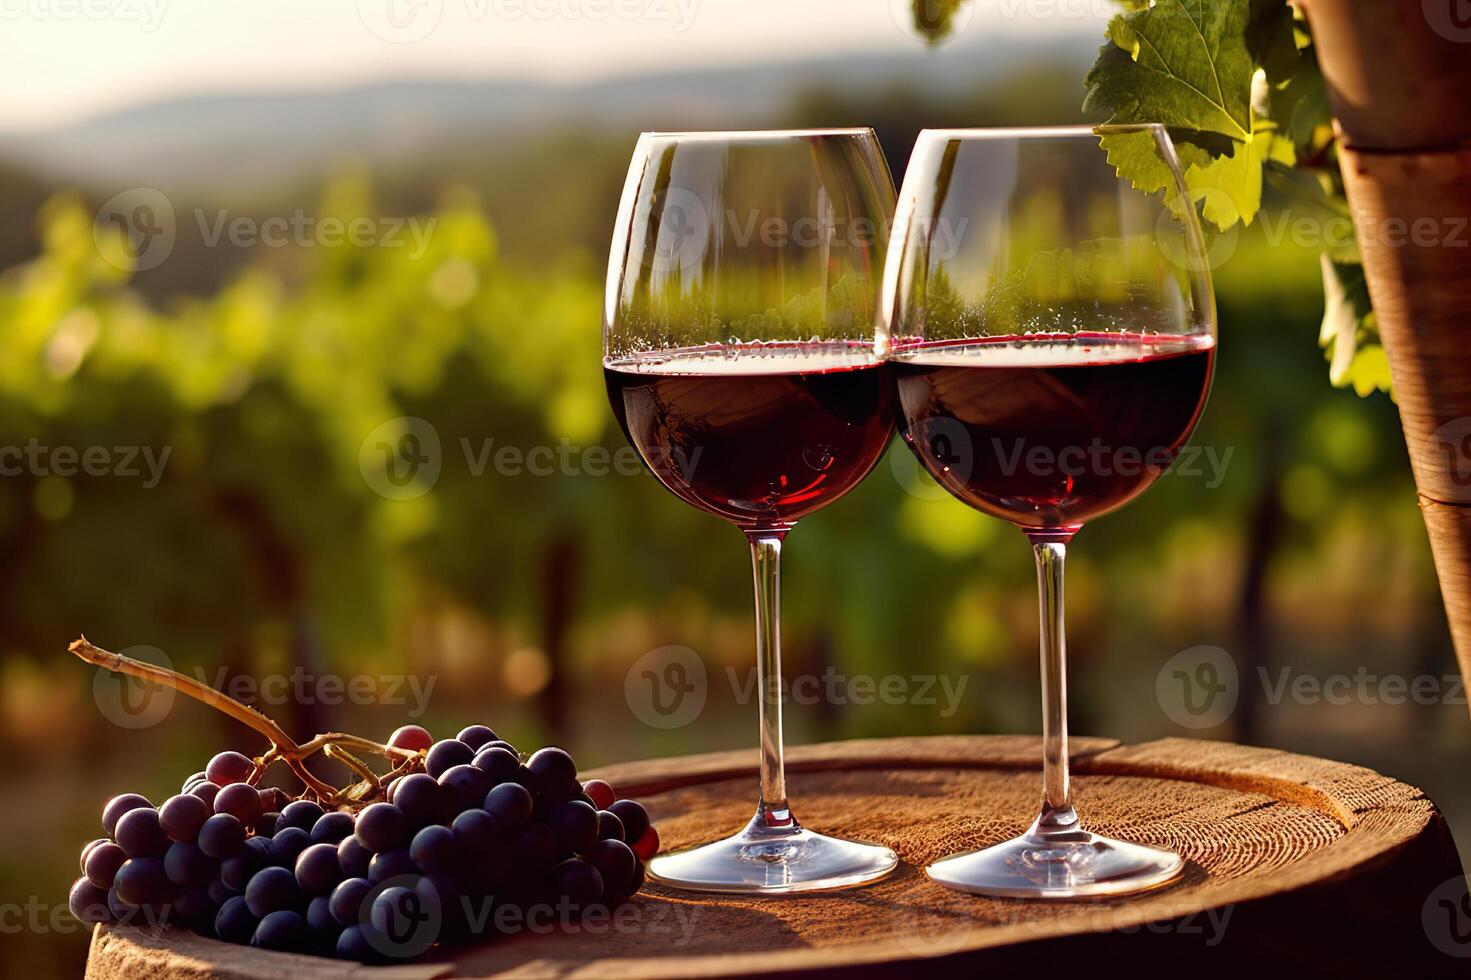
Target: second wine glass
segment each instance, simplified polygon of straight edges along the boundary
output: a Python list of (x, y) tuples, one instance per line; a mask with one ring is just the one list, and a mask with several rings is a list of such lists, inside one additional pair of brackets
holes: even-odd
[[(894, 254), (885, 271), (883, 338), (896, 374), (903, 437), (932, 476), (957, 499), (1018, 526), (1031, 541), (1039, 584), (1043, 721), (1043, 788), (1040, 814), (1023, 835), (979, 851), (949, 857), (926, 868), (930, 877), (954, 889), (996, 896), (1067, 899), (1124, 894), (1161, 886), (1180, 874), (1184, 861), (1170, 850), (1103, 836), (1084, 830), (1073, 807), (1068, 768), (1063, 570), (1068, 543), (1084, 524), (1141, 495), (1172, 464), (1202, 413), (1214, 365), (1216, 316), (1202, 238), (1169, 137), (1160, 126), (923, 132), (911, 158), (895, 219)], [(1110, 152), (1152, 159), (1165, 195), (1147, 195), (1120, 178), (1109, 161)]]
[(621, 202), (610, 257), (604, 324), (604, 369), (610, 401), (624, 433), (660, 482), (688, 504), (737, 525), (750, 542), (756, 597), (757, 690), (760, 709), (760, 793), (755, 814), (743, 830), (729, 838), (652, 860), (648, 872), (660, 883), (697, 891), (777, 894), (849, 887), (881, 878), (898, 864), (891, 849), (813, 833), (801, 826), (787, 803), (781, 723), (779, 564), (784, 539), (798, 520), (843, 496), (864, 478), (880, 458), (892, 434), (892, 383), (874, 345), (874, 313), (893, 200), (892, 179), (871, 129), (846, 130), (644, 134), (635, 150)]

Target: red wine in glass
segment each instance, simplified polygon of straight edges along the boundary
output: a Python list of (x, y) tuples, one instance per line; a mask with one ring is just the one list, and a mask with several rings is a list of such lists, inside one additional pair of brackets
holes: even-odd
[(607, 362), (604, 377), (614, 412), (627, 438), (665, 487), (693, 506), (744, 527), (782, 528), (841, 497), (865, 478), (882, 455), (893, 432), (893, 385), (887, 366), (875, 358), (871, 345), (767, 343), (667, 351)]
[(1172, 464), (1203, 411), (1212, 371), (1215, 341), (1208, 335), (1121, 334), (1103, 332), (940, 341), (903, 347), (892, 362), (897, 384), (901, 433), (936, 480), (965, 503), (1025, 528), (1075, 530), (1086, 521), (1120, 507), (1144, 491)]

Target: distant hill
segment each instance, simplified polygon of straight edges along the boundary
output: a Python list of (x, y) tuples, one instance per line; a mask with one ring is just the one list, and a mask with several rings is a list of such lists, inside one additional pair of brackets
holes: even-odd
[(187, 95), (110, 113), (46, 131), (0, 134), (0, 159), (35, 170), (50, 183), (79, 183), (96, 187), (144, 185), (200, 195), (228, 185), (235, 193), (297, 179), (343, 157), (365, 158), (376, 163), (399, 164), (447, 142), (492, 135), (501, 137), (574, 125), (624, 129), (741, 127), (770, 125), (805, 90), (817, 88), (858, 96), (904, 86), (940, 99), (1022, 71), (1033, 63), (1078, 64), (1078, 78), (1097, 50), (1097, 38), (1076, 32), (1022, 45), (1000, 39), (957, 40), (933, 52), (859, 54), (623, 77), (568, 86), (512, 80), (392, 81), (341, 89)]

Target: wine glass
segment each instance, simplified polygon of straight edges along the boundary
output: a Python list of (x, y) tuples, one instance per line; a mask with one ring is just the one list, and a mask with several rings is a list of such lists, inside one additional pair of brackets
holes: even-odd
[(885, 847), (834, 838), (803, 829), (788, 806), (783, 766), (779, 634), (779, 561), (784, 538), (799, 519), (842, 497), (871, 472), (893, 432), (893, 382), (875, 346), (876, 305), (893, 204), (893, 182), (872, 129), (643, 134), (635, 149), (621, 201), (610, 256), (604, 319), (604, 370), (611, 405), (627, 438), (660, 482), (685, 502), (736, 525), (749, 540), (754, 570), (760, 735), (760, 794), (753, 819), (735, 836), (651, 861), (648, 873), (663, 884), (697, 891), (778, 894), (850, 887), (878, 879), (896, 868), (897, 856)]
[[(1183, 860), (1171, 851), (1096, 835), (1081, 828), (1069, 791), (1063, 590), (1066, 545), (1087, 521), (1117, 509), (1145, 491), (1171, 465), (1202, 413), (1213, 370), (1217, 318), (1201, 233), (1168, 133), (1158, 125), (1034, 129), (924, 131), (917, 141), (900, 195), (884, 285), (879, 335), (897, 379), (900, 433), (931, 475), (956, 498), (1019, 527), (1032, 542), (1039, 584), (1043, 728), (1042, 812), (1022, 836), (982, 850), (948, 857), (926, 868), (929, 877), (954, 889), (986, 895), (1034, 898), (1079, 898), (1130, 893), (1161, 886), (1182, 872)], [(1108, 160), (1116, 153), (1151, 157), (1165, 194), (1147, 194), (1120, 177)]]

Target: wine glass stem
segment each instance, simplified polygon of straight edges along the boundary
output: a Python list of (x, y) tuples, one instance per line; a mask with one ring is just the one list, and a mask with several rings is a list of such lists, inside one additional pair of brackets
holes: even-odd
[(782, 685), (780, 643), (780, 559), (785, 530), (748, 531), (752, 556), (755, 596), (757, 663), (757, 682), (760, 716), (760, 764), (761, 796), (754, 825), (770, 830), (796, 829), (796, 824), (788, 808), (784, 772), (782, 724)]
[(1067, 720), (1065, 618), (1064, 605), (1064, 570), (1067, 544), (1062, 541), (1038, 538), (1032, 540), (1037, 570), (1040, 606), (1040, 648), (1043, 718), (1043, 790), (1042, 813), (1033, 829), (1034, 833), (1043, 836), (1068, 833), (1076, 829), (1077, 819), (1071, 804), (1069, 780), (1069, 756)]

